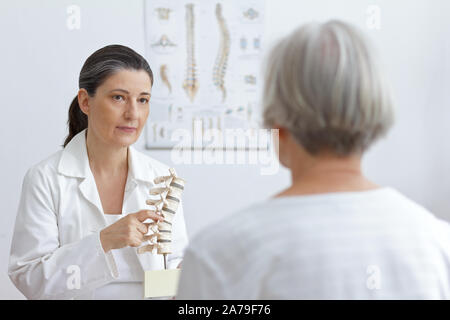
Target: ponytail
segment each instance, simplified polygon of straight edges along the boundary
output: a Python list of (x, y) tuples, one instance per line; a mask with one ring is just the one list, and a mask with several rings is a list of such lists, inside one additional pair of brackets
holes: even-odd
[(78, 96), (75, 96), (70, 106), (68, 114), (68, 121), (69, 133), (64, 142), (63, 147), (65, 148), (68, 143), (70, 142), (73, 137), (83, 130), (88, 127), (88, 119), (87, 115), (82, 112), (79, 106), (78, 101)]

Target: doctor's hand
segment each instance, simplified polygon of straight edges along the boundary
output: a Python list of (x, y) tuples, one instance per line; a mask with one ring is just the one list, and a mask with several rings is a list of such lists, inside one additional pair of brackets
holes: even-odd
[(127, 246), (138, 247), (143, 241), (147, 240), (146, 234), (148, 230), (150, 223), (144, 223), (145, 220), (150, 219), (154, 220), (155, 222), (159, 220), (163, 222), (164, 218), (162, 216), (148, 210), (142, 210), (135, 213), (130, 213), (113, 224), (100, 231), (100, 240), (105, 253), (113, 249), (119, 249)]

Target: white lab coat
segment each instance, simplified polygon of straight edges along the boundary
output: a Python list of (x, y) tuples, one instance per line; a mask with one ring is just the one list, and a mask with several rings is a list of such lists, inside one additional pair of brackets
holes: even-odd
[[(21, 196), (17, 214), (11, 248), (8, 273), (15, 286), (29, 299), (91, 299), (95, 289), (114, 281), (119, 276), (112, 252), (104, 253), (100, 241), (99, 233), (107, 225), (94, 177), (90, 169), (86, 148), (85, 129), (74, 137), (67, 146), (29, 169), (24, 177)], [(146, 203), (155, 177), (169, 174), (168, 167), (129, 146), (128, 163), (129, 167), (122, 212), (124, 215), (151, 208)], [(181, 261), (188, 242), (181, 203), (174, 218), (172, 229), (173, 237), (173, 253), (168, 256), (168, 269), (176, 268)], [(164, 268), (162, 255), (148, 253), (140, 254), (136, 252), (143, 270), (158, 270)], [(79, 274), (79, 282), (73, 278)]]

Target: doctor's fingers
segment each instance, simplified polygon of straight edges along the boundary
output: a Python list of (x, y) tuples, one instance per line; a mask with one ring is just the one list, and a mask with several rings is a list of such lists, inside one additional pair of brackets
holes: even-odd
[[(151, 230), (153, 235), (155, 235), (158, 231), (157, 232), (157, 227), (156, 223), (141, 223), (141, 225), (138, 230), (145, 235)], [(146, 240), (145, 238), (144, 240)]]
[(141, 222), (143, 222), (148, 219), (151, 219), (155, 221), (159, 221), (158, 220), (162, 221), (165, 219), (160, 215), (158, 214), (153, 211), (149, 210), (142, 210), (138, 212), (133, 215)]
[(139, 231), (145, 235), (146, 234), (150, 231), (148, 230), (152, 230), (153, 234), (154, 233), (156, 232), (155, 228), (156, 224), (155, 222), (151, 223), (143, 223), (139, 222), (137, 226), (136, 226), (138, 230)]
[(137, 234), (133, 236), (134, 237), (129, 238), (127, 242), (128, 246), (133, 247), (137, 247), (141, 245), (144, 240), (144, 235), (140, 233)]
[(136, 227), (140, 233), (145, 234), (148, 232), (149, 224), (150, 223), (146, 223), (138, 222), (138, 225), (137, 223)]

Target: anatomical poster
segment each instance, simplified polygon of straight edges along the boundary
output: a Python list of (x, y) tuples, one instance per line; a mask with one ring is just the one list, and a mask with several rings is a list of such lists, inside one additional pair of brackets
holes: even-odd
[(145, 54), (154, 74), (154, 82), (150, 106), (150, 113), (146, 128), (146, 148), (151, 149), (169, 149), (177, 144), (174, 134), (175, 130), (183, 128), (185, 132), (205, 134), (209, 129), (216, 129), (221, 132), (227, 129), (255, 129), (260, 127), (260, 109), (261, 65), (264, 24), (264, 0), (255, 1), (235, 0), (219, 1), (203, 0), (189, 1), (145, 0)]

